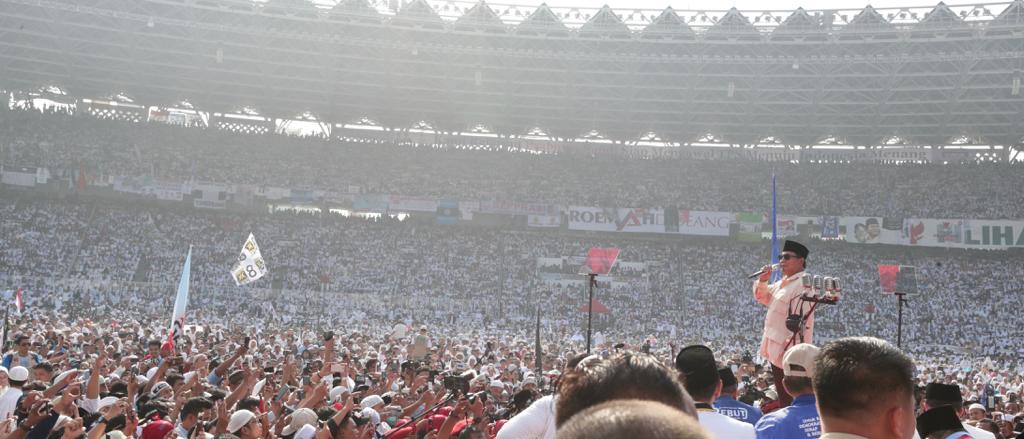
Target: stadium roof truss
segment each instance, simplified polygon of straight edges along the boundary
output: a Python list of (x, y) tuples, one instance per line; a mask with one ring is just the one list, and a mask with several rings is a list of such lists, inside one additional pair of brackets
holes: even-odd
[(0, 0), (0, 88), (33, 90), (53, 83), (76, 96), (105, 96), (122, 92), (150, 105), (166, 105), (187, 100), (201, 110), (223, 112), (250, 105), (275, 118), (311, 111), (325, 121), (344, 121), (367, 116), (384, 126), (398, 127), (426, 121), (437, 130), (460, 132), (482, 124), (497, 133), (524, 133), (536, 126), (559, 138), (577, 138), (596, 129), (604, 138), (631, 142), (650, 132), (669, 144), (688, 143), (710, 133), (729, 143), (754, 145), (766, 138), (789, 145), (810, 145), (829, 137), (857, 145), (878, 145), (893, 136), (921, 145), (940, 145), (965, 136), (1000, 145), (1020, 144), (1024, 135), (1024, 96), (1019, 92), (1024, 69), (1024, 2), (857, 10), (699, 11), (490, 5), (482, 1), (285, 0)]

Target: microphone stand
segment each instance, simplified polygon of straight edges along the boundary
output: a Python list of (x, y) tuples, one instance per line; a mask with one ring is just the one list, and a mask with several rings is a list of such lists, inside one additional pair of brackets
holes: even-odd
[(813, 314), (819, 304), (834, 305), (838, 302), (838, 299), (822, 298), (811, 296), (806, 293), (800, 297), (801, 307), (802, 308), (804, 302), (811, 302), (812, 306), (807, 313), (802, 315), (799, 321), (798, 331), (794, 332), (790, 339), (786, 345), (786, 349), (794, 345), (799, 335), (800, 338), (800, 342), (803, 343), (803, 333), (806, 323)]
[(420, 414), (401, 424), (392, 428), (390, 432), (384, 435), (383, 438), (387, 439), (402, 429), (409, 425), (416, 423), (429, 413), (447, 404), (456, 398), (459, 395), (456, 393), (449, 393), (445, 399), (431, 407), (425, 410)]

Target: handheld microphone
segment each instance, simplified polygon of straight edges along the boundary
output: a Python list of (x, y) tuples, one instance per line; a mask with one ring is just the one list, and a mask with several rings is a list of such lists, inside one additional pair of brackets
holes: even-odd
[[(748, 279), (751, 279), (756, 278), (760, 276), (766, 272), (766, 270), (762, 269), (757, 272), (752, 274), (748, 276)], [(780, 264), (777, 263), (770, 266), (770, 270), (773, 271), (777, 270), (780, 268)]]

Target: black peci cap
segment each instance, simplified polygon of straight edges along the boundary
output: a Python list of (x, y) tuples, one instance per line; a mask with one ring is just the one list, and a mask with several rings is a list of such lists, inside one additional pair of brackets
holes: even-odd
[(791, 252), (802, 258), (807, 258), (809, 251), (807, 247), (795, 241), (785, 240), (783, 247), (783, 252)]

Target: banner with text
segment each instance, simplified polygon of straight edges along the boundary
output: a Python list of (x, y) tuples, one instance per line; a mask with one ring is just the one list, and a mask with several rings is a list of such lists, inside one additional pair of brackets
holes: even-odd
[(643, 233), (664, 233), (664, 214), (661, 208), (605, 208), (574, 206), (569, 206), (567, 215), (568, 219), (568, 229), (573, 230)]
[(552, 206), (548, 204), (511, 201), (507, 200), (481, 200), (480, 205), (479, 212), (486, 214), (509, 215), (551, 215), (553, 212)]
[(414, 196), (388, 195), (388, 210), (395, 212), (436, 212), (438, 208), (439, 202), (436, 198), (420, 197)]
[(865, 149), (807, 149), (800, 151), (800, 162), (902, 162), (906, 161), (913, 162), (932, 162), (934, 158), (933, 150), (921, 148), (905, 148)]
[(1024, 221), (1002, 220), (970, 220), (948, 219), (908, 219), (904, 221), (903, 236), (903, 243), (907, 245), (980, 249), (1003, 249), (1024, 247)]
[(736, 221), (738, 224), (736, 239), (748, 242), (759, 242), (762, 238), (762, 232), (765, 221), (765, 215), (760, 213), (746, 212), (741, 212), (736, 214)]
[(678, 209), (678, 233), (688, 235), (717, 236), (729, 236), (729, 227), (736, 219), (736, 214), (729, 212), (699, 211)]
[(557, 228), (561, 226), (562, 222), (562, 218), (560, 214), (550, 215), (531, 215), (527, 215), (527, 227), (548, 228)]

